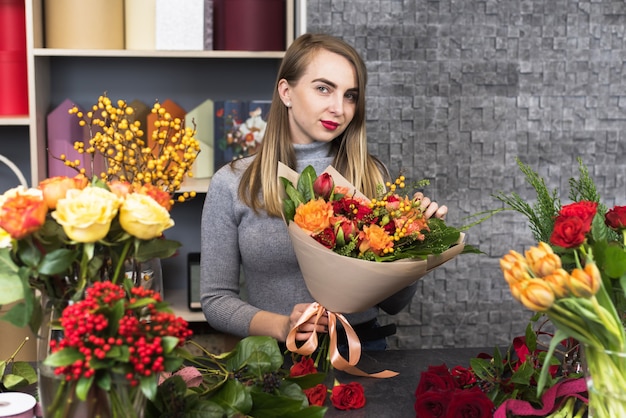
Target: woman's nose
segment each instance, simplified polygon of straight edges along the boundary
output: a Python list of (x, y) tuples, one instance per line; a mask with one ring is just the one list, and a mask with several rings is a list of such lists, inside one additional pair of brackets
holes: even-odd
[(340, 114), (339, 115), (343, 113), (344, 99), (343, 95), (333, 95), (330, 102), (329, 109), (332, 113), (336, 114)]

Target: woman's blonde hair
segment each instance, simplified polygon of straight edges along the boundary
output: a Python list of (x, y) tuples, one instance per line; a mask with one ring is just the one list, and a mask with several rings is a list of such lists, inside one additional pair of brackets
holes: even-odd
[(367, 196), (375, 196), (377, 187), (383, 184), (388, 175), (384, 166), (379, 160), (368, 153), (365, 120), (365, 88), (367, 80), (367, 71), (363, 60), (354, 48), (341, 39), (325, 34), (304, 34), (297, 38), (286, 51), (277, 76), (265, 134), (261, 146), (254, 159), (243, 174), (238, 190), (239, 198), (256, 212), (263, 208), (270, 216), (281, 216), (282, 206), (280, 197), (281, 187), (277, 173), (279, 161), (293, 169), (296, 169), (296, 156), (290, 137), (288, 110), (281, 100), (278, 90), (279, 81), (284, 79), (291, 85), (295, 85), (302, 76), (315, 53), (321, 49), (344, 56), (354, 67), (358, 84), (357, 100), (355, 114), (351, 122), (343, 133), (332, 141), (333, 150), (336, 154), (333, 165), (343, 176)]

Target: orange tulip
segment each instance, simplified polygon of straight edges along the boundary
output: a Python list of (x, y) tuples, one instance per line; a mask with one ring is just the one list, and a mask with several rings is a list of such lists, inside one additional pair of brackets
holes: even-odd
[(505, 280), (510, 284), (520, 282), (531, 279), (526, 261), (526, 259), (519, 253), (513, 250), (512, 250), (500, 259), (500, 266), (503, 272)]
[(550, 246), (544, 242), (540, 242), (537, 247), (532, 247), (525, 252), (527, 262), (534, 274), (538, 277), (543, 277), (549, 275), (557, 269), (561, 268), (561, 260), (559, 256), (555, 254)]
[(569, 273), (562, 268), (558, 268), (550, 274), (544, 277), (543, 280), (548, 283), (555, 294), (558, 298), (562, 298), (568, 296), (569, 292), (568, 284), (570, 279), (569, 278)]
[(577, 268), (573, 270), (570, 276), (569, 285), (570, 292), (577, 297), (588, 298), (596, 294), (600, 287), (601, 283), (601, 278), (600, 273), (595, 263), (588, 263), (583, 269)]
[(526, 282), (524, 286), (521, 288), (520, 297), (521, 303), (528, 309), (538, 312), (543, 312), (548, 310), (553, 304), (555, 300), (555, 295), (548, 283), (540, 279), (534, 279)]

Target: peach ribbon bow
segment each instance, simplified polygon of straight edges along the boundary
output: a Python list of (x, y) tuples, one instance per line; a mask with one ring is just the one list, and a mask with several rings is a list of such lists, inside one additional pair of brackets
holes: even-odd
[[(330, 337), (329, 353), (331, 363), (334, 368), (348, 373), (354, 375), (367, 377), (384, 378), (394, 377), (399, 374), (397, 372), (386, 370), (376, 373), (370, 374), (363, 371), (356, 367), (361, 355), (361, 343), (356, 333), (344, 316), (339, 313), (335, 313), (327, 310), (317, 302), (314, 302), (309, 305), (296, 324), (290, 331), (286, 340), (286, 346), (289, 351), (303, 355), (309, 355), (313, 353), (318, 346), (318, 340), (317, 333), (313, 332), (309, 338), (299, 348), (296, 344), (295, 337), (299, 326), (305, 323), (315, 316), (315, 325), (326, 313), (328, 316), (328, 333)], [(337, 319), (342, 323), (346, 333), (348, 348), (349, 360), (346, 360), (339, 352), (337, 345)]]

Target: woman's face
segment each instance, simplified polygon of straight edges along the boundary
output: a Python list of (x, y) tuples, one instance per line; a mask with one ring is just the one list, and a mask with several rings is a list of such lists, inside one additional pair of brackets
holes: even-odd
[(279, 92), (284, 103), (289, 106), (289, 122), (291, 139), (293, 143), (306, 144), (316, 141), (329, 142), (343, 133), (354, 117), (358, 95), (358, 85), (355, 69), (347, 59), (340, 55), (324, 50), (318, 50), (312, 57), (304, 73), (295, 85), (291, 85), (284, 79), (279, 82)]

